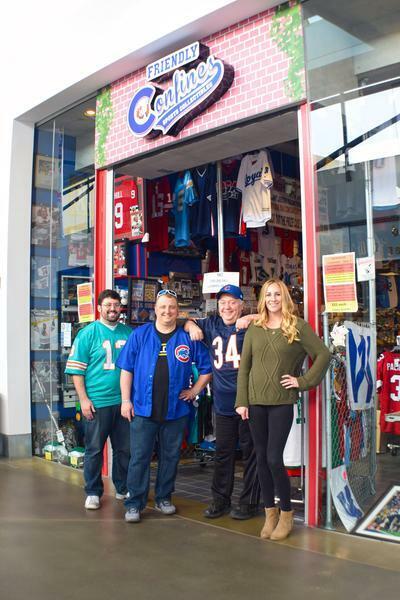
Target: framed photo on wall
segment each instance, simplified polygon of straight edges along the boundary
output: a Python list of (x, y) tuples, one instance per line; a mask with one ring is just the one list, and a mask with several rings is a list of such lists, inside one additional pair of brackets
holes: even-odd
[(37, 154), (35, 161), (35, 170), (34, 187), (39, 188), (60, 191), (61, 185), (61, 160), (54, 157)]

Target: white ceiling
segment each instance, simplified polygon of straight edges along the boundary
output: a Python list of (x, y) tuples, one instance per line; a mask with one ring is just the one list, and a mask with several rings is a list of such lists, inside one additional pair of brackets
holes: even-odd
[[(148, 155), (117, 168), (117, 173), (152, 179), (170, 173), (192, 168), (196, 166), (230, 157), (261, 148), (273, 146), (289, 154), (298, 155), (297, 140), (298, 136), (297, 121), (297, 110), (293, 111), (257, 122), (236, 127), (232, 129), (186, 143), (181, 143), (175, 147), (163, 149), (159, 153)], [(284, 143), (284, 149), (280, 147)]]

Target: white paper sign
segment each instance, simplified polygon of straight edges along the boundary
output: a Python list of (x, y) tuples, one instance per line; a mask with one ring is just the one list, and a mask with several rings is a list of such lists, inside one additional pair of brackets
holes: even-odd
[(375, 261), (374, 257), (363, 257), (356, 259), (357, 269), (357, 280), (362, 281), (375, 280)]
[(202, 292), (205, 293), (217, 293), (224, 286), (228, 284), (239, 286), (239, 272), (216, 272), (212, 273), (204, 273)]
[(61, 346), (66, 347), (71, 347), (72, 341), (72, 323), (62, 322), (61, 325)]

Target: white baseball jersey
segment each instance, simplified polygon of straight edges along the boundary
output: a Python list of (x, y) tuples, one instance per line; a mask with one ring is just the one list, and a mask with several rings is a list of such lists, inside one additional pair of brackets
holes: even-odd
[(266, 151), (263, 150), (255, 154), (248, 154), (242, 160), (237, 181), (237, 187), (242, 193), (242, 218), (248, 228), (255, 228), (263, 226), (267, 221), (271, 219), (271, 195), (270, 190), (273, 184), (270, 161)]

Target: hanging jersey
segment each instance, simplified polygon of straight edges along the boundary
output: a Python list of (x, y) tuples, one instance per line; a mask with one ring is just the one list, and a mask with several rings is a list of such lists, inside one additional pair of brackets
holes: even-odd
[(65, 373), (71, 375), (79, 375), (84, 376), (87, 395), (96, 408), (100, 408), (120, 403), (121, 399), (120, 384), (120, 369), (116, 367), (116, 361), (131, 332), (131, 328), (119, 323), (113, 330), (97, 320), (79, 331), (74, 341), (66, 366)]
[(378, 274), (376, 277), (376, 291), (377, 305), (381, 308), (395, 308), (398, 304), (398, 299), (397, 286), (395, 276), (391, 275)]
[(168, 248), (168, 212), (172, 207), (171, 191), (168, 177), (164, 177), (160, 179), (147, 182), (147, 229), (150, 238), (146, 248), (150, 251), (162, 251)]
[(266, 278), (279, 278), (281, 275), (281, 263), (280, 259), (281, 253), (281, 241), (280, 237), (276, 236), (272, 227), (269, 232), (261, 231), (258, 232), (258, 243), (259, 251), (263, 258), (262, 263), (263, 269), (266, 274)]
[(211, 316), (204, 319), (199, 319), (197, 323), (204, 333), (204, 342), (207, 346), (209, 350), (212, 367), (213, 377), (212, 381), (214, 397), (214, 407), (217, 414), (228, 415), (235, 415), (234, 405), (236, 399), (237, 377), (240, 361), (240, 357), (244, 340), (245, 330), (236, 331), (235, 325), (225, 325), (221, 317), (219, 316)]
[(400, 411), (400, 353), (386, 351), (382, 354), (378, 360), (377, 369), (377, 386), (380, 402), (380, 424), (381, 432), (400, 435), (400, 422), (386, 422), (385, 418), (387, 414)]
[(198, 201), (197, 195), (194, 186), (190, 171), (188, 169), (184, 174), (184, 176), (179, 178), (176, 182), (173, 197), (173, 213), (175, 217), (175, 247), (184, 247), (189, 246), (190, 242), (189, 215), (188, 207)]
[(251, 283), (255, 284), (256, 283), (261, 283), (265, 281), (265, 280), (269, 278), (268, 274), (264, 271), (263, 264), (263, 256), (260, 254), (255, 252), (251, 252), (250, 255), (251, 279)]
[(267, 153), (263, 150), (254, 155), (248, 154), (242, 160), (238, 176), (237, 187), (242, 193), (242, 218), (248, 228), (260, 227), (266, 223), (271, 217), (271, 195), (270, 190), (273, 184), (270, 162)]
[[(127, 177), (123, 176), (115, 180), (114, 199), (114, 235), (115, 239), (130, 238), (134, 235), (132, 231), (132, 221), (131, 214), (135, 211), (140, 212), (139, 207), (139, 200), (137, 184), (133, 177)], [(134, 234), (139, 236), (139, 233)]]
[(197, 168), (192, 171), (193, 182), (198, 196), (198, 201), (191, 208), (190, 214), (191, 228), (191, 235), (193, 240), (200, 240), (207, 237), (214, 237), (217, 233), (217, 189), (216, 185), (217, 179), (216, 165), (212, 162), (211, 164)]
[(241, 219), (242, 195), (241, 191), (237, 189), (237, 180), (240, 164), (240, 160), (228, 160), (222, 162), (222, 192), (223, 212), (224, 232), (226, 236), (237, 235), (242, 234), (241, 227)]

